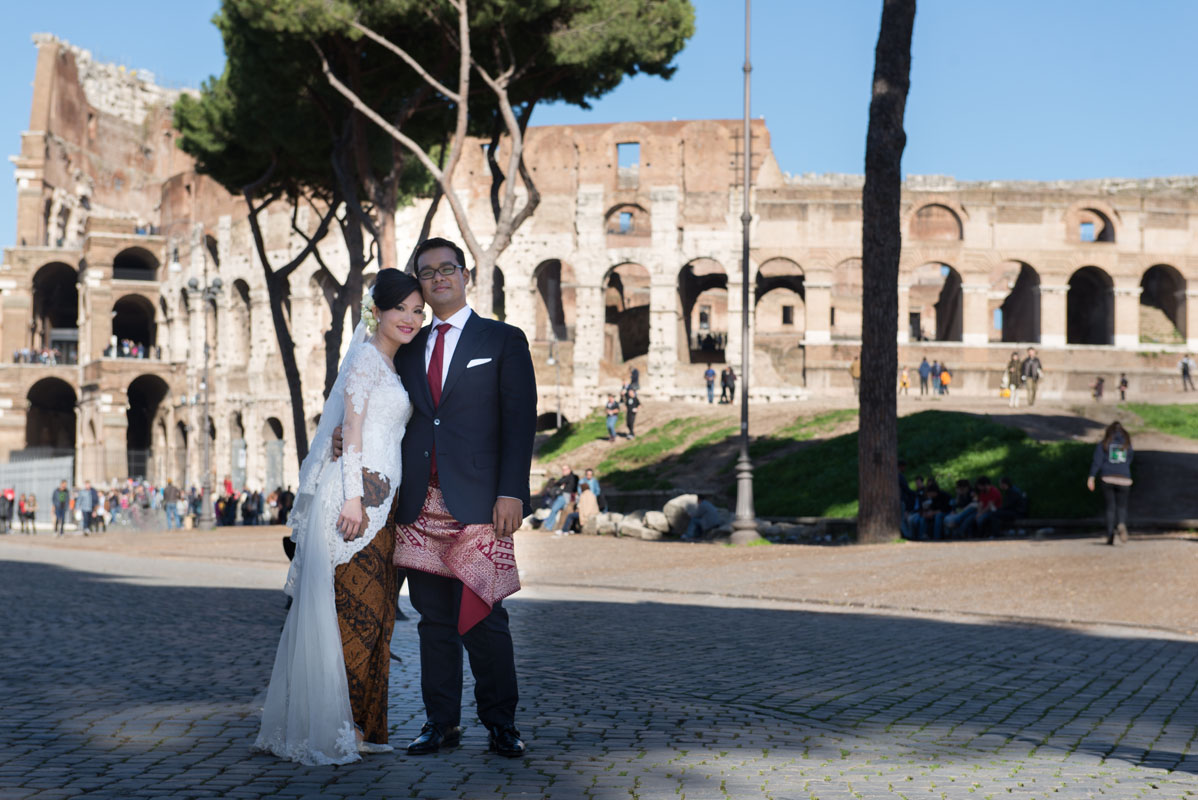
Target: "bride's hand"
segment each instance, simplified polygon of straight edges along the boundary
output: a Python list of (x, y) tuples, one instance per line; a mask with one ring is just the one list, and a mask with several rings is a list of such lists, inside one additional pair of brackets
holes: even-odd
[(345, 541), (352, 541), (360, 536), (364, 528), (364, 515), (360, 496), (346, 499), (337, 522), (337, 529)]

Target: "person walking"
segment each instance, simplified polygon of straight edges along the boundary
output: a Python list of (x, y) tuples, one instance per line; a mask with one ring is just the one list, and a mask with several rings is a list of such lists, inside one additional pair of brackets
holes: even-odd
[(1019, 399), (1019, 390), (1021, 382), (1021, 363), (1018, 352), (1016, 351), (1012, 353), (1004, 374), (1004, 378), (1005, 388), (1009, 391), (1008, 403), (1010, 408), (1018, 408)]
[(95, 491), (92, 487), (90, 481), (85, 481), (85, 485), (78, 493), (76, 499), (76, 508), (80, 511), (82, 516), (81, 523), (82, 530), (85, 536), (89, 534), (92, 528), (92, 516), (97, 504)]
[(920, 379), (920, 396), (928, 394), (929, 384), (929, 379), (932, 372), (932, 367), (924, 356), (918, 368), (918, 372)]
[(1089, 491), (1095, 491), (1096, 477), (1101, 480), (1106, 509), (1107, 544), (1125, 543), (1128, 539), (1127, 518), (1127, 509), (1132, 479), (1130, 469), (1134, 453), (1131, 438), (1120, 422), (1116, 421), (1108, 425), (1102, 438), (1095, 447), (1089, 476), (1086, 484)]
[(707, 398), (709, 404), (714, 404), (714, 387), (716, 374), (712, 366), (709, 363), (704, 373), (704, 377), (706, 386)]
[(1102, 401), (1104, 390), (1105, 378), (1102, 376), (1097, 376), (1092, 388), (1093, 399), (1098, 402)]
[(932, 384), (931, 388), (933, 397), (941, 395), (941, 377), (942, 369), (938, 360), (934, 360), (931, 365), (931, 371)]
[(1118, 388), (1120, 395), (1120, 401), (1126, 401), (1126, 393), (1129, 387), (1129, 382), (1125, 373), (1121, 373)]
[(1028, 406), (1034, 406), (1038, 387), (1038, 383), (1042, 376), (1042, 365), (1035, 348), (1029, 347), (1027, 351), (1027, 357), (1022, 361), (1020, 373), (1022, 383), (1026, 389)]
[(70, 492), (68, 486), (67, 481), (63, 480), (60, 485), (51, 495), (51, 500), (55, 517), (55, 531), (58, 536), (64, 535), (65, 531), (65, 524), (70, 498)]
[(728, 396), (728, 403), (730, 404), (735, 402), (736, 385), (736, 374), (731, 366), (727, 366), (724, 371)]
[(899, 393), (905, 395), (909, 395), (910, 377), (908, 368), (904, 365), (901, 370), (900, 374)]
[[(37, 503), (36, 494), (30, 493), (26, 499), (25, 514), (25, 518), (28, 524), (28, 532), (31, 534), (36, 534), (36, 523)], [(22, 531), (26, 530), (23, 524)]]
[(167, 530), (181, 528), (180, 520), (178, 510), (178, 502), (182, 495), (181, 490), (174, 484), (172, 479), (168, 478), (167, 483), (163, 490), (163, 502), (165, 509)]
[(630, 439), (635, 438), (635, 421), (641, 402), (640, 402), (635, 389), (628, 389), (625, 405), (626, 423), (628, 430), (628, 435)]
[(609, 393), (605, 409), (605, 418), (609, 442), (614, 442), (616, 438), (616, 429), (619, 417), (619, 405), (614, 394)]
[(1183, 391), (1190, 391), (1195, 389), (1195, 385), (1192, 376), (1195, 366), (1195, 361), (1187, 352), (1179, 362), (1179, 368), (1181, 373), (1182, 387)]

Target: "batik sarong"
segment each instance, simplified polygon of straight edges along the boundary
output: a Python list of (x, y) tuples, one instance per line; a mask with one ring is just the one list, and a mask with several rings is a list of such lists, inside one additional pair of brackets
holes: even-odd
[(459, 613), (458, 632), (463, 634), (488, 615), (495, 604), (519, 590), (520, 586), (512, 539), (498, 539), (491, 524), (463, 524), (453, 519), (446, 505), (437, 476), (432, 475), (423, 508), (417, 520), (409, 525), (396, 525), (395, 565), (457, 579), (463, 583), (463, 595)]
[(388, 534), (386, 525), (368, 545), (335, 570), (335, 597), (354, 723), (361, 728), (365, 741), (381, 744), (388, 741), (387, 709), (390, 660), (390, 642), (395, 621), (398, 586), (397, 573), (392, 563), (396, 539)]

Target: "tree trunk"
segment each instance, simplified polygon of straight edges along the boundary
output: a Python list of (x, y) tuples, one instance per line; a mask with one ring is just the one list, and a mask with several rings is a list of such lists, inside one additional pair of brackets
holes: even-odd
[(340, 364), (341, 345), (345, 334), (344, 326), (346, 311), (351, 310), (351, 332), (356, 327), (361, 315), (360, 307), (363, 291), (363, 275), (365, 267), (364, 230), (360, 220), (352, 213), (346, 215), (346, 219), (341, 228), (350, 263), (345, 282), (337, 286), (330, 301), (331, 325), (325, 336), (326, 370), (323, 393), (326, 401), (336, 381)]
[(901, 160), (906, 140), (903, 123), (910, 71), (910, 55), (916, 0), (885, 0), (876, 50), (867, 138), (863, 200), (863, 309), (860, 396), (858, 542), (886, 542), (898, 534), (900, 509), (897, 462), (896, 381), (897, 368), (898, 274), (901, 245), (900, 214), (901, 192)]
[(493, 289), (493, 271), (495, 266), (494, 253), (488, 248), (476, 263), (474, 292), (471, 301), (472, 309), (481, 316), (488, 319), (492, 318), (494, 314), (492, 293)]
[(264, 264), (264, 268), (270, 308), (290, 397), (297, 455), (300, 465), (306, 456), (309, 447), (304, 408), (301, 378), (295, 355), (295, 347), (284, 306), (287, 296), (287, 280), (272, 272), (268, 266)]

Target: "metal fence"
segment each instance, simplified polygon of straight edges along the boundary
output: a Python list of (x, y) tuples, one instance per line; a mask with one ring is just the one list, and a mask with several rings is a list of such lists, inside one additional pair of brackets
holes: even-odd
[[(65, 480), (69, 488), (73, 486), (73, 474), (74, 459), (73, 455), (50, 457), (28, 458), (29, 450), (20, 454), (14, 453), (11, 463), (0, 463), (0, 489), (13, 488), (18, 499), (21, 494), (35, 494), (37, 501), (36, 523), (52, 524), (54, 520), (52, 498), (53, 491)], [(14, 511), (13, 524), (19, 528), (19, 521)]]

